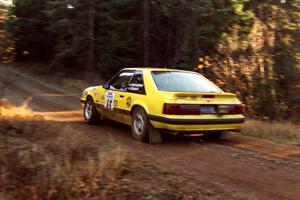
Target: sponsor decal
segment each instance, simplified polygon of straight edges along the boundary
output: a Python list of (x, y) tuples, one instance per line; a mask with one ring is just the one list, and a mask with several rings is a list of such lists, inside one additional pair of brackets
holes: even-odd
[(126, 103), (127, 107), (130, 107), (131, 105), (131, 100), (132, 102), (131, 97), (128, 97)]
[(114, 109), (114, 105), (115, 101), (114, 103), (115, 93), (113, 92), (106, 92), (105, 97), (105, 102), (104, 107), (107, 111), (108, 110), (112, 111)]
[(129, 86), (134, 87), (143, 87), (145, 85), (141, 84), (132, 83), (130, 84), (129, 85)]
[(138, 91), (145, 86), (142, 84), (132, 83), (130, 84), (129, 85), (128, 90), (131, 91)]

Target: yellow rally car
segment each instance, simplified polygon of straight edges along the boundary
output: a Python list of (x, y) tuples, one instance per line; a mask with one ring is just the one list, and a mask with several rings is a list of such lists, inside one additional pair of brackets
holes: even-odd
[(198, 73), (180, 70), (170, 69), (146, 68), (128, 68), (120, 71), (112, 79), (102, 86), (89, 87), (82, 93), (81, 103), (84, 107), (84, 118), (88, 123), (93, 124), (99, 122), (104, 118), (127, 124), (131, 126), (133, 136), (138, 140), (145, 141), (149, 139), (149, 135), (153, 134), (154, 138), (162, 132), (177, 133), (193, 133), (198, 132), (205, 133), (210, 136), (219, 137), (223, 131), (236, 131), (240, 129), (245, 120), (241, 103), (237, 98), (235, 94), (224, 92), (214, 84)]

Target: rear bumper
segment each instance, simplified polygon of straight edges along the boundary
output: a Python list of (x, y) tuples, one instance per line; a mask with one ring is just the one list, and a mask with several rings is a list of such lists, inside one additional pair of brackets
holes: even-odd
[(245, 117), (239, 118), (222, 118), (200, 119), (181, 119), (167, 118), (149, 115), (149, 119), (151, 123), (154, 127), (158, 129), (162, 129), (174, 131), (205, 131), (226, 130), (240, 130), (242, 126), (242, 125), (245, 121)]
[(200, 125), (219, 124), (238, 124), (243, 123), (245, 122), (245, 118), (225, 118), (207, 119), (178, 119), (161, 117), (152, 115), (148, 115), (149, 119), (152, 121), (154, 121), (168, 124), (187, 125)]

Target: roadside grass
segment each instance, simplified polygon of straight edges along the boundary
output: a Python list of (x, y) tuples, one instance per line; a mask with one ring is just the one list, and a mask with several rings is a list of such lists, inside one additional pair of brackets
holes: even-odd
[(7, 200), (18, 199), (42, 199), (57, 200), (80, 199), (194, 199), (215, 199), (218, 195), (201, 185), (201, 187), (191, 181), (142, 158), (127, 151), (116, 144), (98, 141), (90, 135), (80, 131), (70, 124), (64, 123), (49, 122), (34, 113), (25, 106), (19, 107), (10, 106), (1, 104), (0, 107), (1, 111), (0, 120), (0, 199)]
[(295, 123), (289, 122), (274, 122), (260, 121), (248, 120), (243, 127), (242, 132), (243, 135), (258, 137), (270, 140), (278, 143), (296, 146), (300, 146), (300, 125)]

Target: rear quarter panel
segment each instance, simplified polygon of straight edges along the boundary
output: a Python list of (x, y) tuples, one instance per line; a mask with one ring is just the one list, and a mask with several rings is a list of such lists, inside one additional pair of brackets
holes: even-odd
[(144, 78), (146, 93), (146, 98), (143, 99), (143, 101), (135, 102), (138, 104), (142, 105), (148, 114), (161, 114), (162, 112), (162, 108), (165, 101), (166, 95), (161, 92), (158, 91), (155, 84), (154, 79), (153, 81), (151, 73), (150, 71), (146, 71), (145, 73), (144, 71)]

